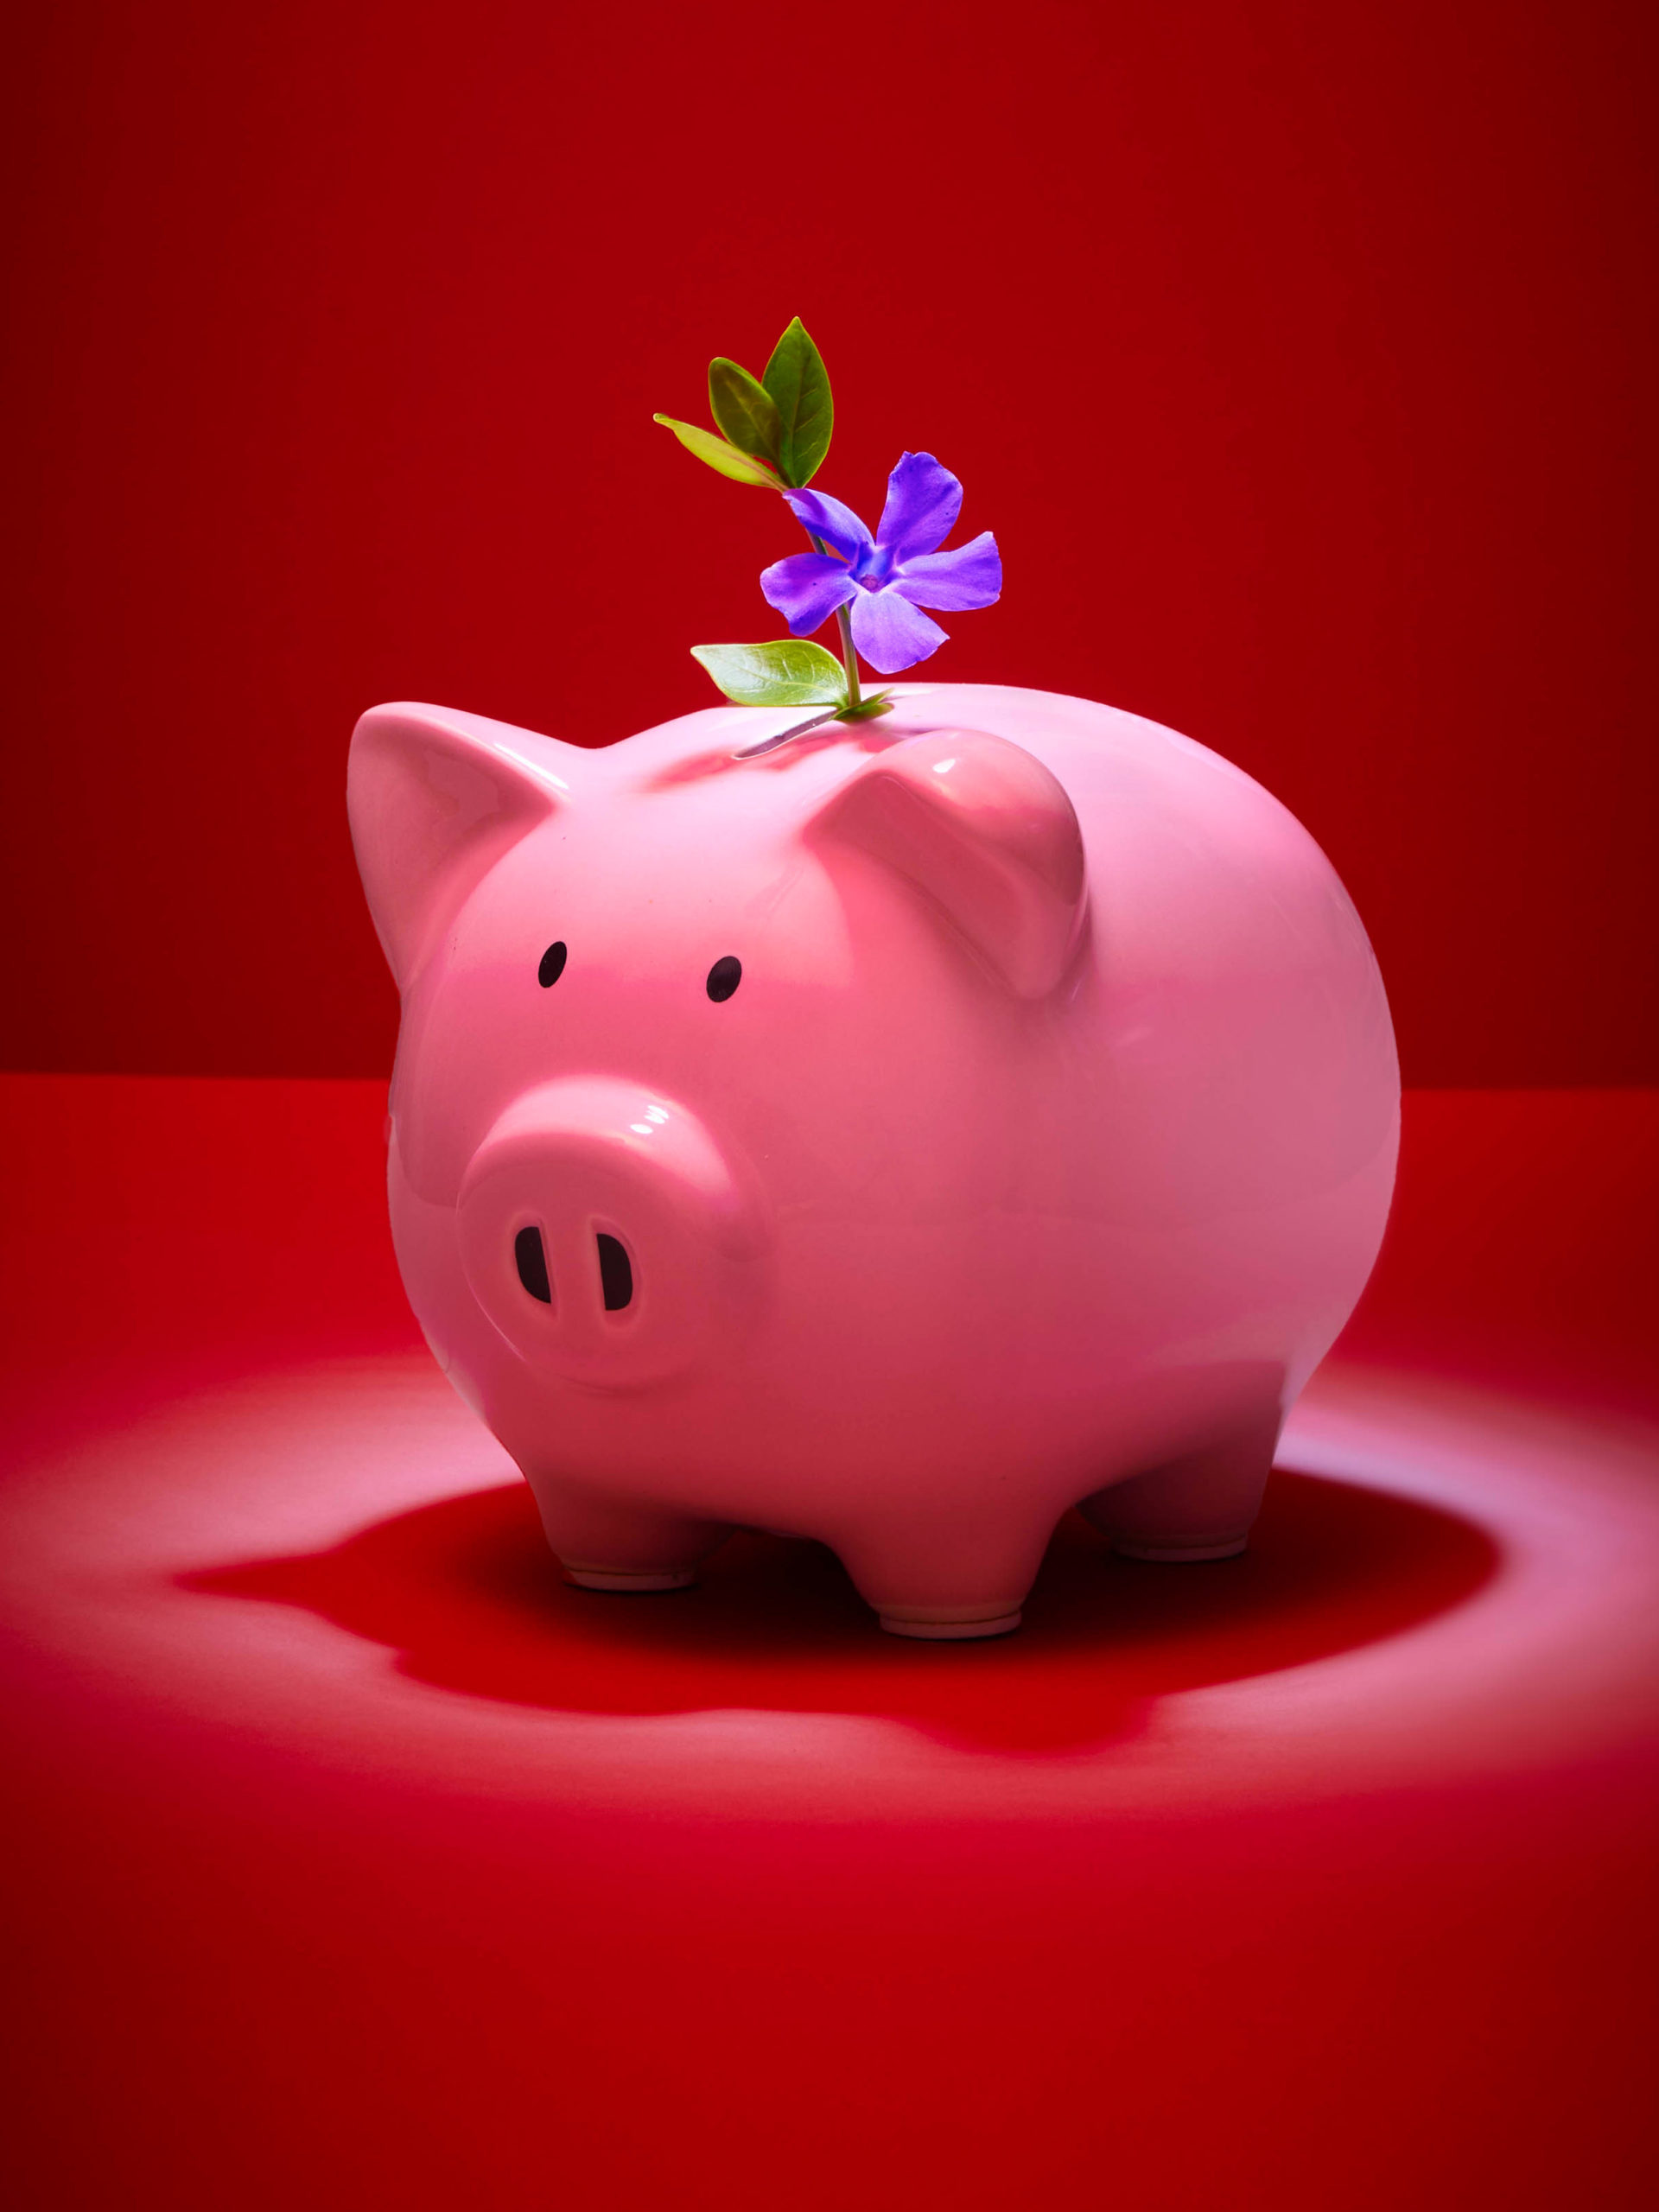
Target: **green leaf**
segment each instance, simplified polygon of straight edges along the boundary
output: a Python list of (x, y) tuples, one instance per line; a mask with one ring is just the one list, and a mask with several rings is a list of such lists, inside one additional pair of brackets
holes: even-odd
[(761, 381), (778, 408), (782, 430), (777, 457), (783, 480), (793, 488), (807, 485), (822, 464), (830, 444), (833, 425), (833, 407), (830, 383), (822, 357), (798, 315), (778, 340)]
[(761, 486), (776, 490), (780, 487), (779, 476), (764, 460), (745, 454), (713, 433), (661, 414), (655, 414), (652, 420), (670, 429), (687, 449), (719, 473), (739, 482)]
[(888, 691), (863, 694), (857, 706), (845, 706), (841, 709), (837, 719), (849, 722), (872, 718), (891, 712), (894, 704)]
[(690, 650), (727, 697), (743, 706), (783, 707), (812, 705), (839, 707), (846, 698), (845, 675), (841, 663), (823, 647), (808, 639), (788, 639), (767, 643), (701, 645)]
[(783, 428), (777, 404), (765, 387), (737, 363), (719, 356), (709, 365), (709, 379), (710, 410), (715, 421), (728, 440), (745, 454), (761, 457), (776, 465)]

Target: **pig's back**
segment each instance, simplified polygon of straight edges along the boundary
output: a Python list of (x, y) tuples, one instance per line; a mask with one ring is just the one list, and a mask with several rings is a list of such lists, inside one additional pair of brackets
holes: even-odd
[(1323, 1221), (1337, 1281), (1363, 1281), (1386, 1219), (1398, 1145), (1399, 1076), (1393, 1029), (1380, 972), (1360, 918), (1329, 861), (1295, 817), (1249, 776), (1203, 746), (1144, 719), (1088, 702), (996, 687), (940, 687), (899, 710), (988, 729), (1033, 752), (1067, 789), (1083, 827), (1090, 876), (1088, 942), (1072, 990), (1033, 1158), (1047, 1155), (1065, 1173), (1067, 1128), (1086, 1116), (1102, 1134), (1096, 1156), (1109, 1212), (1153, 1235), (1225, 1216), (1249, 1223), (1250, 1236), (1305, 1253), (1311, 1215)]

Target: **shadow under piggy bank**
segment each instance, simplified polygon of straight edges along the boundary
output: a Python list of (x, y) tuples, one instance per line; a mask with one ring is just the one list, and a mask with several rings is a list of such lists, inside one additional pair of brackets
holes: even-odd
[(1057, 1751), (1136, 1734), (1159, 1697), (1306, 1664), (1402, 1632), (1465, 1600), (1492, 1575), (1498, 1554), (1481, 1529), (1445, 1510), (1334, 1479), (1277, 1472), (1248, 1552), (1236, 1560), (1172, 1567), (1122, 1560), (1074, 1514), (1058, 1529), (1017, 1637), (981, 1643), (925, 1644), (883, 1636), (832, 1554), (821, 1546), (743, 1533), (727, 1541), (692, 1591), (644, 1598), (598, 1594), (564, 1586), (547, 1549), (529, 1489), (517, 1483), (447, 1499), (384, 1520), (326, 1552), (199, 1571), (183, 1580), (191, 1591), (298, 1605), (395, 1652), (402, 1673), (434, 1688), (562, 1712), (636, 1716), (735, 1708), (883, 1715), (961, 1743), (1001, 1750)]

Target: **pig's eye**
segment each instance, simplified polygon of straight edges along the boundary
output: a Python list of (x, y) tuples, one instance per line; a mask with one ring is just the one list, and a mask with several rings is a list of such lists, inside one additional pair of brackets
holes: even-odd
[(706, 980), (707, 993), (711, 1001), (721, 1002), (729, 999), (737, 989), (741, 976), (741, 963), (735, 956), (724, 956), (716, 961), (711, 968)]
[(549, 988), (558, 980), (565, 967), (568, 956), (567, 946), (562, 940), (550, 944), (542, 957), (537, 969), (538, 982), (543, 988)]

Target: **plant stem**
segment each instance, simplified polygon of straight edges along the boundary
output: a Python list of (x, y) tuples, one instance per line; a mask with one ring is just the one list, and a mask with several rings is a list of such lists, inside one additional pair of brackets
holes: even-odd
[(854, 645), (849, 607), (843, 604), (836, 613), (842, 637), (842, 654), (847, 676), (848, 695), (848, 709), (851, 711), (859, 709), (861, 696), (857, 655)]
[[(862, 701), (857, 655), (853, 642), (849, 611), (844, 604), (836, 611), (841, 637), (847, 684), (847, 709), (857, 709)], [(807, 534), (813, 550), (821, 555), (827, 552), (826, 545), (817, 534), (808, 530)]]
[(740, 761), (761, 757), (838, 717), (840, 709), (830, 708), (814, 714), (811, 717), (781, 732), (740, 748), (731, 758)]

